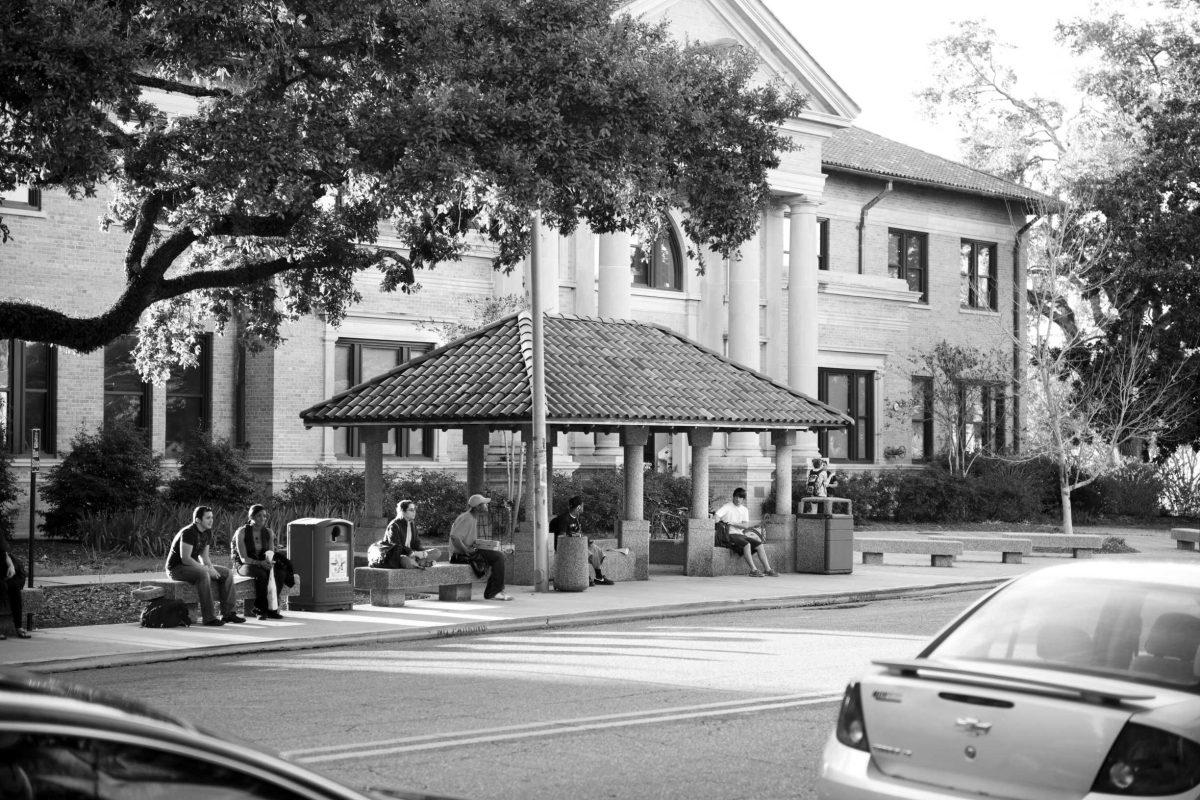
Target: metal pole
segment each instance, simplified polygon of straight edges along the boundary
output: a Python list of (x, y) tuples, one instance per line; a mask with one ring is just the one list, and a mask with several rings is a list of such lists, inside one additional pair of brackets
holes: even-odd
[[(40, 428), (32, 428), (31, 433), (31, 463), (30, 470), (28, 557), (27, 562), (27, 585), (31, 590), (34, 586), (34, 543), (36, 524), (36, 489), (37, 477), (40, 467)], [(33, 631), (33, 615), (30, 611), (26, 616), (26, 630)], [(20, 620), (14, 619), (13, 624), (18, 625)]]
[(535, 214), (532, 221), (530, 259), (531, 304), (532, 328), (532, 454), (534, 473), (534, 511), (535, 579), (535, 591), (544, 592), (549, 590), (548, 561), (548, 528), (546, 450), (546, 409), (544, 355), (544, 324), (538, 265), (539, 257), (540, 217)]

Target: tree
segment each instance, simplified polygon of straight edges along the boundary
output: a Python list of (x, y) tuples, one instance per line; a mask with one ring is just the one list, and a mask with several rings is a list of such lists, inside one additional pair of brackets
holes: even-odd
[(440, 346), (465, 336), (476, 330), (511, 314), (528, 309), (527, 297), (521, 293), (501, 296), (476, 297), (465, 299), (466, 315), (461, 321), (438, 322), (431, 320), (421, 325), (422, 329), (432, 332), (437, 336), (437, 342)]
[[(246, 341), (277, 344), (280, 321), (319, 310), (335, 325), (357, 298), (352, 277), (377, 268), (383, 291), (413, 291), (418, 271), (455, 260), (483, 238), (495, 245), (495, 267), (509, 269), (528, 252), (532, 211), (565, 234), (584, 222), (599, 233), (649, 227), (666, 207), (684, 208), (683, 228), (697, 254), (709, 247), (726, 256), (752, 235), (769, 192), (766, 174), (792, 142), (777, 126), (804, 106), (797, 92), (777, 84), (751, 85), (755, 62), (745, 51), (671, 41), (665, 29), (615, 14), (616, 0), (354, 0), (249, 4), (234, 0), (133, 0), (121, 4), (93, 0), (6, 0), (0, 62), (0, 190), (24, 184), (90, 194), (103, 182), (115, 191), (107, 222), (129, 232), (122, 294), (104, 313), (88, 318), (18, 299), (0, 303), (0, 337), (49, 342), (88, 352), (141, 324), (140, 367), (191, 362), (188, 340), (205, 314), (223, 325), (236, 316)], [(149, 88), (195, 98), (196, 113), (168, 118), (140, 93)], [(377, 237), (381, 223), (392, 227), (402, 247), (383, 247)]]

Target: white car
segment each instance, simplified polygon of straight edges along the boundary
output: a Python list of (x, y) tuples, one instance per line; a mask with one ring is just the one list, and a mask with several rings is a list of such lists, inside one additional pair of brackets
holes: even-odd
[(986, 596), (942, 631), (915, 659), (876, 662), (873, 670), (846, 688), (836, 728), (824, 750), (818, 791), (827, 800), (1011, 798), (1015, 800), (1134, 797), (1200, 798), (1200, 562), (1187, 564), (1097, 560), (1047, 568), (1018, 578)]

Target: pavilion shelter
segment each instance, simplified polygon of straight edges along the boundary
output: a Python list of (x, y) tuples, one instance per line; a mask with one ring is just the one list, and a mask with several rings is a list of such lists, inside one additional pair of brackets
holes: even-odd
[[(708, 458), (714, 432), (770, 432), (775, 454), (776, 512), (768, 521), (767, 539), (786, 550), (780, 563), (790, 564), (791, 531), (792, 455), (797, 431), (843, 427), (853, 423), (846, 414), (719, 354), (663, 326), (630, 321), (547, 314), (544, 325), (547, 440), (551, 444), (559, 433), (577, 432), (618, 434), (624, 455), (624, 493), (618, 543), (633, 554), (635, 579), (648, 579), (650, 524), (644, 517), (643, 476), (644, 448), (652, 432), (686, 433), (691, 447), (692, 496), (687, 539), (687, 574), (711, 574), (713, 526), (710, 516)], [(488, 494), (485, 478), (486, 450), (492, 431), (513, 431), (529, 437), (532, 421), (532, 318), (527, 311), (501, 319), (300, 412), (305, 427), (355, 427), (365, 446), (366, 497), (362, 529), (383, 528), (382, 445), (393, 428), (461, 429), (467, 446), (467, 492)], [(517, 526), (509, 583), (534, 585), (535, 531), (531, 521)], [(524, 482), (531, 496), (533, 479)], [(548, 473), (553, 468), (548, 445)]]

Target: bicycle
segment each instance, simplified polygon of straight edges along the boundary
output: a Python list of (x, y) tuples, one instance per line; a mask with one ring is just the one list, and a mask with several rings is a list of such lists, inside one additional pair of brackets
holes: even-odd
[(673, 511), (660, 506), (655, 514), (651, 524), (651, 538), (674, 540), (683, 538), (687, 528), (687, 521), (690, 516), (690, 508), (685, 506), (681, 507), (676, 507)]

